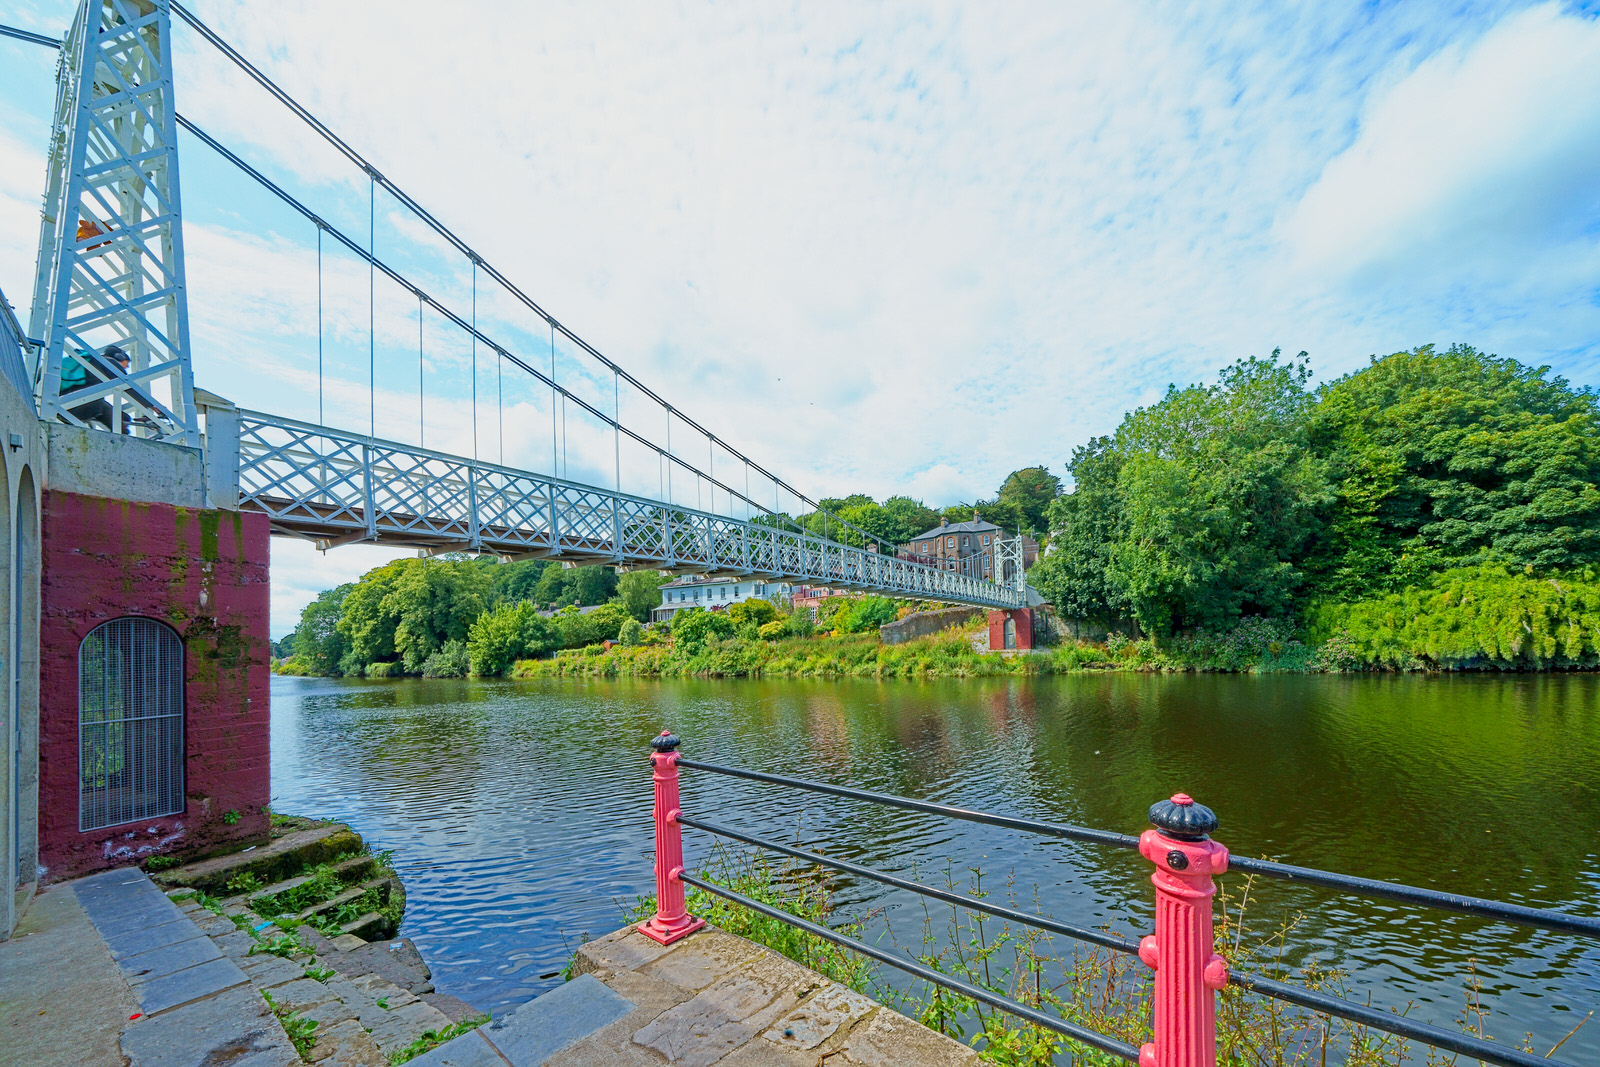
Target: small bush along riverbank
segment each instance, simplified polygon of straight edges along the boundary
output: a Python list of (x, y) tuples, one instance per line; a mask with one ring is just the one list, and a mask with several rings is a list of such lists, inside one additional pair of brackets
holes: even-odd
[(700, 643), (605, 649), (597, 646), (542, 659), (517, 661), (510, 673), (517, 678), (578, 676), (601, 677), (821, 677), (940, 678), (1058, 674), (1105, 670), (1162, 671), (1299, 671), (1327, 669), (1318, 651), (1297, 640), (1288, 626), (1254, 618), (1225, 635), (1203, 634), (1172, 639), (1159, 649), (1151, 641), (1132, 641), (1115, 634), (1106, 644), (1069, 644), (1030, 653), (1004, 654), (977, 650), (974, 644), (981, 622), (891, 646), (881, 644), (876, 633), (766, 641), (739, 637), (710, 637)]

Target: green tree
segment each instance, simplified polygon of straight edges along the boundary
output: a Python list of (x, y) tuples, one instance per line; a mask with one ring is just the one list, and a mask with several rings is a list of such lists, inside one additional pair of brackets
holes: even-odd
[(895, 602), (887, 598), (873, 595), (869, 595), (857, 598), (835, 598), (843, 602), (832, 618), (834, 633), (845, 634), (871, 631), (888, 622), (894, 621), (898, 614)]
[(635, 570), (618, 576), (616, 590), (617, 597), (631, 616), (641, 622), (648, 619), (652, 610), (661, 604), (660, 587), (669, 580), (668, 576), (653, 570)]
[(1044, 530), (1047, 526), (1047, 512), (1052, 502), (1061, 494), (1062, 484), (1060, 478), (1050, 474), (1046, 465), (1021, 468), (1007, 476), (998, 491), (996, 503), (1012, 510), (1018, 521), (1012, 528), (1027, 530)]
[(1439, 354), (1430, 346), (1373, 359), (1371, 365), (1323, 387), (1312, 423), (1311, 445), (1327, 457), (1336, 495), (1329, 538), (1307, 564), (1315, 585), (1329, 596), (1350, 599), (1426, 583), (1431, 575), (1446, 568), (1480, 563), (1561, 571), (1600, 562), (1600, 403), (1594, 390), (1574, 388), (1544, 367), (1535, 368), (1459, 345)]
[(417, 560), (398, 560), (367, 572), (356, 582), (343, 599), (337, 630), (345, 639), (347, 648), (339, 663), (340, 673), (359, 675), (368, 664), (392, 661), (396, 657), (394, 638), (399, 619), (393, 605), (384, 602), (404, 569)]
[(405, 671), (418, 674), (427, 658), (449, 641), (465, 641), (470, 624), (484, 611), (490, 580), (484, 569), (467, 559), (438, 558), (400, 561), (399, 570), (381, 605), (382, 610), (395, 619), (392, 643)]
[(1130, 617), (1131, 606), (1124, 585), (1110, 574), (1111, 551), (1127, 536), (1119, 482), (1123, 458), (1112, 437), (1101, 436), (1075, 449), (1068, 468), (1075, 480), (1074, 490), (1055, 499), (1048, 512), (1051, 548), (1029, 573), (1029, 580), (1065, 616), (1087, 618), (1112, 628)]
[[(490, 606), (527, 600), (534, 600), (534, 592), (546, 571), (552, 569), (559, 570), (559, 565), (547, 560), (526, 560), (503, 564), (491, 562), (488, 565), (491, 582), (489, 600)], [(491, 560), (491, 557), (483, 556), (479, 560)]]
[(340, 673), (340, 662), (349, 651), (349, 638), (338, 628), (344, 601), (355, 585), (348, 583), (320, 594), (303, 609), (297, 628), (291, 636), (293, 651), (313, 674), (325, 676), (334, 676)]
[(1217, 386), (1170, 387), (1162, 402), (1129, 414), (1110, 440), (1100, 439), (1073, 454), (1076, 490), (1052, 508), (1054, 552), (1036, 576), (1064, 613), (1106, 617), (1128, 611), (1144, 631), (1159, 637), (1181, 628), (1227, 628), (1244, 613), (1281, 614), (1294, 607), (1302, 578), (1295, 562), (1321, 530), (1320, 508), (1329, 500), (1323, 464), (1308, 451), (1309, 368), (1303, 359), (1284, 361), (1276, 350), (1269, 359), (1242, 359), (1223, 371)]
[(724, 613), (708, 611), (699, 607), (690, 607), (679, 611), (672, 617), (672, 635), (675, 646), (690, 655), (698, 653), (711, 638), (732, 636), (735, 631), (735, 625)]
[(883, 502), (882, 509), (893, 524), (888, 539), (899, 545), (907, 544), (918, 535), (938, 525), (940, 513), (924, 505), (921, 501), (905, 496), (891, 496)]
[(1307, 451), (1307, 425), (1311, 398), (1305, 387), (1311, 373), (1303, 358), (1282, 363), (1276, 350), (1270, 359), (1242, 359), (1223, 371), (1218, 385), (1171, 388), (1161, 403), (1128, 416), (1116, 433), (1116, 446), (1124, 455), (1118, 482), (1126, 530), (1110, 553), (1109, 575), (1123, 586), (1140, 627), (1157, 638), (1180, 628), (1226, 628), (1246, 612), (1271, 615), (1290, 610), (1301, 579), (1294, 561), (1318, 531), (1318, 506), (1328, 498), (1323, 465)]
[(581, 612), (577, 606), (569, 606), (556, 613), (551, 620), (555, 627), (560, 648), (578, 648), (616, 639), (623, 624), (631, 617), (620, 602), (613, 601), (599, 606), (588, 612)]
[(589, 566), (570, 568), (551, 566), (545, 570), (535, 588), (532, 599), (542, 607), (564, 607), (569, 605), (594, 606), (604, 604), (617, 593), (617, 576), (609, 566)]
[(628, 618), (620, 627), (617, 638), (618, 643), (626, 647), (636, 647), (644, 644), (645, 630), (640, 621), (634, 618)]
[(489, 677), (502, 675), (516, 659), (539, 655), (555, 647), (557, 639), (553, 626), (528, 602), (502, 605), (481, 614), (470, 628), (467, 641), (471, 674)]
[(465, 641), (449, 640), (441, 648), (429, 655), (422, 665), (420, 673), (426, 678), (459, 678), (467, 675), (470, 668), (470, 658)]
[(775, 607), (766, 599), (750, 599), (732, 604), (727, 611), (727, 615), (736, 627), (741, 627), (748, 623), (752, 623), (758, 627), (779, 620), (779, 614)]

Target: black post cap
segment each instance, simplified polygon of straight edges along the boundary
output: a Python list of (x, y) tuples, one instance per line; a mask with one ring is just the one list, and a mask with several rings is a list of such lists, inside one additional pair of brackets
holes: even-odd
[(662, 753), (675, 751), (681, 743), (679, 738), (668, 731), (664, 729), (661, 734), (651, 739), (650, 746), (656, 751)]
[(1186, 794), (1179, 793), (1167, 800), (1160, 801), (1150, 807), (1148, 815), (1150, 822), (1165, 834), (1178, 840), (1197, 841), (1206, 840), (1209, 833), (1218, 827), (1218, 819), (1212, 810), (1197, 803)]

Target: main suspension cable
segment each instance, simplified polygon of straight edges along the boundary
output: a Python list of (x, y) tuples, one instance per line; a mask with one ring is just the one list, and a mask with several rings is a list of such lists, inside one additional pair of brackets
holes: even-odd
[(317, 347), (318, 369), (318, 421), (325, 424), (324, 408), (323, 293), (322, 225), (319, 220), (317, 224)]
[[(616, 425), (612, 417), (558, 384), (553, 376), (549, 376), (482, 333), (465, 318), (442, 303), (387, 263), (378, 260), (345, 233), (320, 218), (305, 205), (181, 114), (176, 117), (180, 125), (307, 219), (317, 222), (352, 254), (365, 261), (392, 281), (413, 293), (458, 328), (469, 333), (523, 371), (552, 388), (553, 397), (559, 397), (563, 404), (569, 399), (607, 425)], [(643, 446), (664, 456), (698, 477), (705, 474), (691, 463), (676, 456), (628, 427), (618, 425), (618, 430)], [(552, 332), (552, 371), (554, 367), (554, 341)], [(799, 532), (808, 533), (802, 526), (794, 524)], [(730, 488), (718, 482), (720, 488)]]
[[(380, 172), (358, 152), (177, 0), (172, 0), (171, 10), (247, 75), (310, 127), (373, 181), (380, 185), (460, 253), (470, 258), (510, 294), (585, 352), (663, 407), (671, 407), (665, 399), (566, 327), (414, 199)], [(788, 490), (799, 502), (810, 505), (818, 511), (826, 511), (819, 502), (812, 500), (755, 461), (750, 460), (757, 472)], [(839, 518), (840, 523), (887, 547), (899, 547)], [(715, 436), (708, 429), (680, 413), (686, 424), (707, 437)], [(744, 460), (744, 454), (729, 449)]]
[(369, 247), (368, 251), (369, 273), (369, 435), (376, 438), (375, 423), (375, 226), (375, 186), (369, 174)]

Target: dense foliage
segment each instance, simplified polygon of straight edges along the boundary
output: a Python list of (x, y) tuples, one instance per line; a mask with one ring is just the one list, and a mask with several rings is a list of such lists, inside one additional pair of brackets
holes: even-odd
[(1600, 573), (1590, 568), (1567, 577), (1536, 577), (1531, 570), (1516, 574), (1500, 566), (1452, 569), (1434, 576), (1427, 585), (1407, 588), (1368, 599), (1322, 604), (1312, 613), (1313, 633), (1323, 641), (1325, 655), (1336, 651), (1342, 667), (1371, 664), (1404, 669), (1426, 666), (1453, 668), (1539, 669), (1600, 666)]
[[(644, 618), (659, 601), (658, 586), (666, 579), (653, 572), (634, 572), (618, 577), (607, 567), (564, 568), (544, 560), (499, 565), (491, 559), (443, 556), (431, 559), (404, 559), (373, 569), (356, 581), (323, 593), (303, 610), (298, 628), (281, 643), (288, 655), (279, 668), (285, 672), (327, 676), (347, 675), (453, 677), (502, 674), (518, 658), (615, 639), (625, 622)], [(537, 610), (565, 605), (547, 618)]]
[[(1058, 611), (1112, 632), (1103, 648), (1053, 652), (1052, 669), (1542, 669), (1596, 666), (1600, 629), (1595, 575), (1600, 572), (1600, 397), (1539, 369), (1458, 345), (1440, 353), (1430, 346), (1378, 358), (1358, 371), (1314, 389), (1305, 356), (1240, 359), (1212, 384), (1170, 388), (1159, 402), (1128, 414), (1114, 433), (1076, 447), (1067, 466), (1072, 492), (1043, 465), (1013, 470), (991, 499), (936, 510), (904, 495), (878, 502), (863, 493), (824, 500), (818, 513), (765, 519), (857, 544), (865, 538), (839, 520), (898, 545), (940, 523), (979, 515), (1008, 529), (1047, 529), (1045, 555), (1028, 576)], [(840, 638), (871, 634), (906, 608), (881, 597), (826, 598), (812, 615), (784, 601), (747, 601), (718, 612), (686, 609), (666, 628), (642, 626), (660, 600), (658, 572), (449, 557), (395, 562), (321, 595), (304, 609), (298, 629), (273, 648), (286, 671), (315, 674), (497, 675), (521, 660), (617, 640), (624, 650), (594, 669), (744, 674), (786, 669), (781, 649), (818, 631)], [(906, 652), (886, 652), (872, 661), (814, 668), (823, 673), (986, 672), (960, 657), (906, 668)]]
[[(1245, 359), (1224, 370), (1215, 386), (1172, 387), (1159, 403), (1129, 414), (1115, 433), (1077, 448), (1068, 467), (1076, 486), (1050, 506), (1052, 550), (1029, 577), (1061, 611), (1168, 643), (1181, 633), (1224, 632), (1250, 616), (1315, 620), (1320, 635), (1346, 642), (1351, 664), (1524, 665), (1580, 662), (1582, 653), (1529, 653), (1542, 645), (1531, 636), (1515, 649), (1492, 637), (1527, 610), (1526, 582), (1582, 588), (1572, 577), (1600, 563), (1600, 406), (1595, 393), (1515, 362), (1458, 345), (1441, 354), (1430, 346), (1375, 359), (1367, 367), (1313, 391), (1304, 358)], [(1581, 605), (1560, 646), (1585, 648)]]

